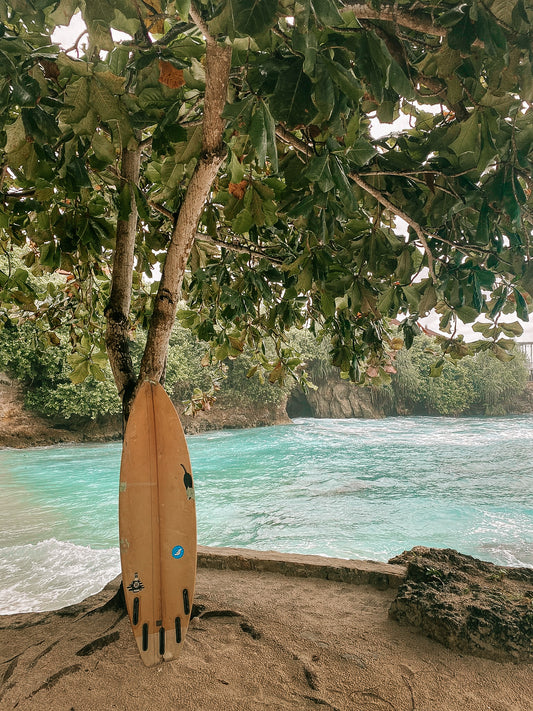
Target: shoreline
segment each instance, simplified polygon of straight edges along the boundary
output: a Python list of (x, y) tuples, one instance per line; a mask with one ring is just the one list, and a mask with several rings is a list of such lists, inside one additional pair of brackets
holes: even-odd
[[(18, 433), (0, 436), (0, 451), (20, 451), (46, 449), (57, 447), (69, 447), (114, 444), (122, 443), (123, 439), (123, 433), (117, 431), (110, 434), (99, 433), (93, 437), (76, 430), (62, 430), (51, 427), (47, 430), (47, 435), (51, 432), (58, 432), (58, 439), (46, 438), (36, 443), (30, 443), (30, 438), (25, 436), (20, 439)], [(449, 421), (487, 420), (489, 421), (533, 418), (533, 412), (511, 413), (503, 415), (494, 415), (468, 414), (457, 416), (449, 416), (428, 414), (396, 415), (388, 415), (378, 418), (330, 418), (312, 417), (294, 418), (321, 421), (337, 420), (341, 422), (353, 420), (364, 422), (388, 420), (419, 419), (435, 420), (439, 419)], [(296, 425), (295, 420), (288, 418), (273, 422), (238, 426), (229, 426), (185, 429), (186, 437), (224, 432), (254, 430), (272, 427), (291, 426)]]
[(318, 708), (346, 711), (532, 711), (533, 663), (494, 661), (454, 651), (391, 618), (389, 610), (407, 570), (407, 565), (358, 561), (237, 549), (200, 547), (194, 615), (179, 659), (153, 668), (144, 667), (137, 652), (130, 626), (116, 598), (119, 577), (85, 601), (58, 611), (1, 616), (0, 710), (33, 711), (36, 707), (66, 711), (91, 711), (105, 709), (148, 711), (157, 707), (181, 711), (306, 711)]

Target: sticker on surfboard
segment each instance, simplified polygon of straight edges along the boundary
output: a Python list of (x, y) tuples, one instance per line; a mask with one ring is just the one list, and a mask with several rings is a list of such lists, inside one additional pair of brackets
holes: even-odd
[(131, 592), (135, 593), (139, 592), (144, 589), (144, 586), (138, 576), (138, 575), (137, 571), (134, 575), (134, 579), (133, 580), (127, 587), (127, 589)]
[(171, 553), (173, 558), (178, 559), (182, 558), (185, 552), (183, 547), (179, 545), (177, 545), (172, 549), (172, 553)]
[(179, 465), (183, 468), (184, 472), (183, 482), (186, 489), (187, 499), (190, 500), (195, 500), (195, 497), (193, 481), (191, 473), (187, 471), (187, 470), (183, 464)]

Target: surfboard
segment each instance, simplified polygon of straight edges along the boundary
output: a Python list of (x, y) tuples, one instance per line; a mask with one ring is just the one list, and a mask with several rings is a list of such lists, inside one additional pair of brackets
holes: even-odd
[(142, 660), (147, 667), (174, 659), (179, 654), (189, 623), (195, 586), (197, 542), (194, 487), (188, 450), (180, 420), (170, 399), (161, 385), (145, 381), (140, 387), (133, 403), (124, 438), (120, 474), (119, 499), (119, 528), (122, 577), (127, 609), (134, 635)]

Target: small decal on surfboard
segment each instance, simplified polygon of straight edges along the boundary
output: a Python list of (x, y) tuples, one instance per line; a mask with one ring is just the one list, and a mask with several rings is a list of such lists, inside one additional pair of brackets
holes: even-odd
[(184, 475), (183, 479), (186, 490), (188, 500), (194, 500), (195, 498), (192, 475), (187, 470), (183, 464), (180, 464), (184, 471)]
[(134, 593), (140, 592), (140, 591), (144, 589), (144, 586), (138, 576), (138, 575), (137, 571), (134, 575), (134, 579), (133, 580), (127, 587), (128, 590)]
[(172, 557), (176, 559), (179, 559), (183, 557), (184, 553), (185, 552), (183, 547), (178, 545), (172, 549)]

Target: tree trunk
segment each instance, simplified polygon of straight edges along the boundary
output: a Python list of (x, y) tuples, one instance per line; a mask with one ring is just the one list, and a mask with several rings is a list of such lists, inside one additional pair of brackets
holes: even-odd
[(111, 292), (106, 312), (107, 325), (106, 330), (106, 346), (110, 363), (117, 388), (123, 404), (124, 419), (127, 420), (130, 405), (136, 382), (136, 378), (131, 357), (129, 342), (130, 337), (129, 318), (131, 302), (134, 260), (134, 253), (137, 223), (137, 210), (133, 187), (138, 184), (140, 165), (140, 146), (134, 150), (123, 149), (121, 171), (121, 190), (130, 189), (130, 210), (127, 220), (117, 220), (116, 243), (112, 269)]
[(225, 122), (221, 117), (226, 100), (231, 62), (231, 48), (218, 45), (208, 38), (206, 54), (206, 90), (204, 110), (202, 153), (194, 172), (172, 233), (152, 314), (147, 342), (140, 369), (139, 381), (160, 382), (164, 373), (169, 343), (188, 259), (196, 236), (197, 226), (216, 176), (225, 156), (222, 139)]

